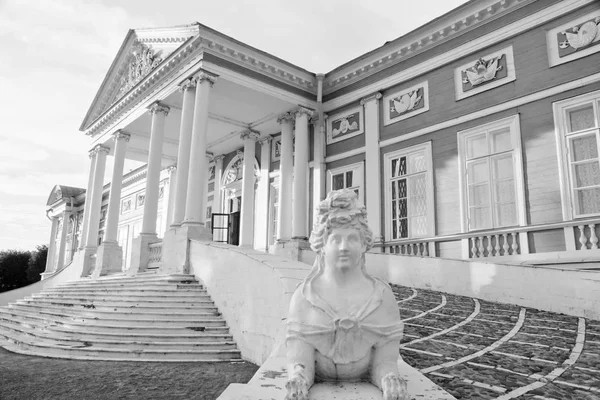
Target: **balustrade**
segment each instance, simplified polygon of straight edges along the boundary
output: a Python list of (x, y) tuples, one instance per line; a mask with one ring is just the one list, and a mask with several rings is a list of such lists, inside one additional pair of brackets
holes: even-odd
[(155, 243), (149, 244), (149, 251), (150, 255), (148, 265), (148, 269), (159, 268), (161, 264), (162, 260), (162, 242), (159, 242)]

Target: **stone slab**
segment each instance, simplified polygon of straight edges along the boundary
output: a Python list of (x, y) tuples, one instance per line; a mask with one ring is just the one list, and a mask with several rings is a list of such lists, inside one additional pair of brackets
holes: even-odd
[[(285, 369), (286, 361), (285, 357), (270, 357), (260, 368), (248, 384), (231, 384), (217, 400), (284, 400), (286, 391), (285, 386), (287, 375)], [(383, 400), (382, 393), (378, 388), (369, 383), (345, 382), (347, 383), (320, 383), (313, 386), (309, 393), (309, 400)], [(400, 375), (407, 380), (409, 394), (411, 400), (455, 400), (455, 398), (426, 377), (420, 372), (399, 358), (398, 365)]]

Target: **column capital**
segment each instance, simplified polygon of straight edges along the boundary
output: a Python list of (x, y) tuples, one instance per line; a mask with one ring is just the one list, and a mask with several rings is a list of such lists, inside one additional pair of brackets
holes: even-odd
[(251, 140), (256, 141), (260, 138), (260, 133), (256, 131), (249, 129), (241, 133), (240, 138), (243, 140), (247, 140), (247, 139)]
[(313, 116), (314, 112), (314, 110), (306, 108), (302, 106), (299, 106), (292, 111), (292, 112), (295, 118), (297, 118), (304, 114), (305, 114), (310, 118)]
[(220, 154), (222, 155), (218, 155), (213, 157), (213, 161), (216, 163), (223, 160), (224, 159), (224, 155)]
[(282, 124), (288, 122), (294, 122), (295, 118), (295, 117), (292, 112), (285, 112), (277, 117), (277, 122), (278, 124)]
[(271, 135), (266, 135), (259, 139), (258, 141), (261, 145), (262, 146), (270, 144), (273, 138)]
[(360, 105), (364, 105), (372, 101), (374, 101), (378, 100), (382, 98), (382, 94), (379, 92), (377, 92), (360, 100)]
[(208, 82), (210, 84), (211, 88), (215, 83), (217, 79), (217, 76), (215, 75), (202, 70), (198, 73), (192, 78), (195, 81), (196, 85), (200, 85), (204, 82)]
[(186, 90), (195, 88), (196, 86), (196, 80), (192, 78), (188, 78), (181, 83), (179, 85), (179, 91), (182, 92), (186, 91)]
[(89, 151), (89, 156), (90, 158), (95, 155), (101, 152), (105, 152), (107, 155), (110, 151), (111, 150), (107, 147), (102, 145), (97, 145)]
[[(315, 112), (311, 118), (310, 121), (311, 123), (315, 124), (320, 121), (319, 114), (320, 113)], [(328, 115), (327, 114), (323, 114), (323, 121), (325, 121), (328, 119)]]
[(159, 102), (156, 102), (149, 106), (148, 109), (151, 114), (160, 113), (164, 113), (165, 117), (167, 116), (171, 108)]
[(171, 165), (167, 167), (166, 166), (166, 170), (170, 173), (171, 173), (177, 170), (177, 164), (173, 164)]
[(210, 152), (206, 152), (205, 155), (207, 159), (209, 162), (213, 160), (214, 158), (214, 154)]
[(114, 140), (116, 141), (120, 140), (124, 140), (129, 143), (131, 135), (121, 130), (117, 130), (113, 135)]
[(236, 149), (236, 155), (241, 158), (245, 157), (244, 156), (244, 152), (243, 151), (238, 149), (237, 151)]

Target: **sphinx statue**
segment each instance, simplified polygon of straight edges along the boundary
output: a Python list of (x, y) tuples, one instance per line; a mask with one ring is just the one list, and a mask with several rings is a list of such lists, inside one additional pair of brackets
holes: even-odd
[(365, 254), (373, 245), (372, 233), (367, 224), (365, 207), (358, 203), (356, 195), (352, 190), (344, 189), (330, 192), (325, 200), (320, 203), (310, 240), (311, 247), (317, 254), (313, 268), (304, 281), (299, 285), (291, 299), (286, 334), (288, 380), (286, 384), (286, 400), (308, 400), (309, 390), (315, 382), (338, 381), (369, 381), (383, 392), (383, 400), (408, 400), (407, 383), (398, 374), (399, 345), (403, 329), (396, 300), (390, 287), (384, 282), (369, 275), (365, 267)]

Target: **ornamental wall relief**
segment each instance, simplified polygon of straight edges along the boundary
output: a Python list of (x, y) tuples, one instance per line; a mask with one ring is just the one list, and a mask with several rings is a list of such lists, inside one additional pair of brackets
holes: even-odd
[(132, 50), (132, 57), (127, 70), (121, 81), (121, 88), (118, 94), (122, 94), (128, 91), (153, 70), (163, 60), (161, 56), (151, 48), (139, 42)]
[(600, 10), (594, 12), (574, 20), (548, 31), (546, 36), (547, 42), (550, 67), (571, 61), (594, 53), (600, 51)]
[(327, 144), (331, 144), (340, 141), (356, 136), (364, 132), (363, 106), (359, 106), (334, 114), (327, 119)]
[(383, 101), (384, 115), (384, 125), (388, 125), (419, 114), (429, 110), (429, 103), (428, 82), (425, 81), (406, 89), (403, 89), (384, 96)]
[(457, 100), (468, 97), (513, 81), (516, 79), (513, 51), (512, 46), (506, 48), (493, 53), (481, 56), (471, 60), (454, 70), (455, 88), (455, 96)]

